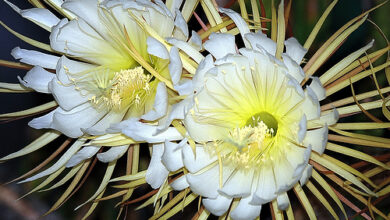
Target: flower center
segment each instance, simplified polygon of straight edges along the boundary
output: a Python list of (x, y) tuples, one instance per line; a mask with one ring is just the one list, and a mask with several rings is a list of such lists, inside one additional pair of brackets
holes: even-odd
[(267, 112), (263, 111), (255, 114), (247, 120), (245, 125), (253, 127), (253, 128), (258, 126), (260, 122), (264, 123), (269, 129), (270, 132), (272, 136), (275, 136), (277, 132), (278, 127), (278, 123), (275, 117)]
[(273, 143), (273, 128), (270, 129), (265, 122), (258, 119), (256, 121), (256, 117), (259, 117), (257, 113), (253, 118), (248, 124), (243, 127), (239, 128), (235, 128), (229, 132), (228, 137), (222, 142), (217, 145), (217, 152), (225, 152), (226, 154), (222, 153), (222, 158), (224, 162), (238, 168), (246, 169), (251, 168), (259, 168), (263, 161), (267, 160), (271, 148)]
[(145, 100), (145, 96), (150, 93), (150, 83), (151, 76), (144, 74), (144, 71), (142, 67), (136, 67), (132, 69), (122, 70), (116, 72), (112, 75), (108, 73), (106, 74), (100, 74), (95, 77), (95, 81), (98, 89), (98, 93), (89, 99), (95, 106), (100, 107), (102, 106), (107, 107), (110, 109), (119, 111), (132, 105), (139, 106)]

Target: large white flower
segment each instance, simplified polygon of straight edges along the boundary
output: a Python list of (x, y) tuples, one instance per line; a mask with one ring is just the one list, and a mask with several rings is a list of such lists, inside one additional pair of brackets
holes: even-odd
[[(264, 44), (272, 48), (268, 51), (258, 44), (256, 49), (240, 49), (237, 55), (233, 36), (222, 34), (214, 34), (204, 45), (217, 59), (214, 63), (214, 67), (204, 71), (204, 87), (194, 95), (194, 106), (189, 111), (184, 121), (190, 137), (199, 144), (194, 153), (188, 145), (183, 149), (183, 164), (191, 172), (185, 176), (192, 191), (204, 198), (203, 203), (208, 210), (216, 215), (222, 215), (227, 211), (233, 198), (241, 199), (239, 204), (230, 215), (235, 219), (254, 218), (260, 214), (261, 205), (277, 198), (279, 209), (286, 209), (289, 205), (286, 191), (290, 190), (299, 180), (303, 186), (311, 173), (311, 167), (308, 163), (312, 149), (322, 155), (326, 144), (328, 132), (326, 124), (335, 123), (336, 118), (324, 122), (318, 128), (307, 131), (307, 120), (320, 120), (320, 110), (319, 99), (323, 98), (324, 90), (315, 77), (310, 85), (303, 90), (299, 84), (304, 78), (303, 70), (298, 65), (306, 51), (292, 38), (285, 42), (296, 51), (288, 47), (282, 62), (275, 58), (271, 51), (277, 44), (273, 43)], [(247, 38), (254, 46), (253, 35), (249, 34)], [(257, 39), (268, 39), (257, 33)], [(225, 45), (224, 49), (219, 48), (219, 44)]]
[[(72, 168), (72, 174), (82, 166), (89, 166), (90, 158), (97, 154), (97, 159), (108, 164), (107, 170), (99, 189), (88, 201), (95, 199), (104, 189), (110, 179), (117, 160), (124, 155), (132, 144), (145, 143), (163, 143), (167, 140), (182, 140), (182, 136), (175, 128), (167, 126), (157, 134), (153, 124), (165, 117), (175, 100), (167, 101), (182, 91), (180, 87), (183, 66), (178, 49), (168, 45), (165, 39), (170, 38), (185, 42), (189, 39), (187, 23), (179, 9), (183, 1), (172, 1), (167, 5), (159, 0), (154, 2), (141, 0), (127, 1), (69, 0), (67, 1), (50, 1), (51, 6), (66, 17), (61, 20), (48, 10), (35, 8), (22, 10), (10, 2), (6, 2), (17, 12), (50, 32), (50, 45), (38, 44), (42, 48), (58, 55), (51, 55), (36, 51), (22, 49), (18, 47), (11, 52), (14, 57), (24, 63), (34, 66), (23, 78), (19, 78), (23, 90), (31, 89), (43, 93), (51, 93), (55, 100), (54, 104), (39, 107), (35, 113), (58, 106), (47, 114), (32, 120), (29, 125), (37, 129), (53, 129), (57, 131), (49, 131), (24, 149), (2, 158), (1, 161), (27, 154), (44, 146), (62, 134), (72, 138), (78, 138), (70, 148), (50, 167), (22, 181), (32, 181), (48, 175), (47, 185), (66, 168)], [(134, 172), (138, 172), (139, 146), (132, 146), (131, 150), (138, 152), (133, 154)], [(185, 16), (188, 20), (196, 4), (187, 3)], [(123, 126), (129, 131), (129, 137), (117, 132), (114, 128)], [(200, 43), (195, 32), (190, 40), (195, 45)], [(106, 151), (98, 153), (103, 146), (111, 147)], [(45, 186), (40, 184), (36, 190)], [(62, 149), (69, 143), (65, 142)]]
[[(291, 208), (287, 192), (293, 188), (301, 199), (306, 197), (302, 195), (302, 187), (307, 183), (313, 172), (309, 159), (321, 164), (352, 182), (366, 193), (374, 195), (372, 191), (350, 173), (359, 174), (345, 166), (328, 163), (329, 156), (323, 155), (328, 141), (328, 127), (336, 123), (339, 117), (337, 109), (321, 112), (320, 103), (327, 95), (319, 78), (313, 77), (306, 83), (308, 77), (300, 66), (307, 50), (302, 47), (295, 38), (290, 38), (283, 42), (285, 53), (280, 53), (280, 58), (276, 58), (277, 44), (262, 33), (250, 33), (244, 21), (232, 10), (220, 9), (234, 20), (243, 36), (246, 47), (237, 50), (233, 34), (212, 33), (204, 44), (204, 48), (211, 53), (200, 63), (192, 82), (192, 93), (183, 101), (188, 103), (181, 109), (186, 112), (183, 123), (188, 133), (189, 145), (186, 139), (179, 143), (166, 142), (164, 151), (157, 155), (161, 162), (152, 164), (156, 166), (165, 165), (166, 169), (174, 173), (184, 167), (184, 174), (170, 185), (174, 190), (183, 190), (189, 186), (193, 194), (201, 196), (204, 207), (213, 214), (219, 216), (228, 213), (234, 219), (254, 219), (259, 216), (263, 204), (271, 202), (277, 213), (284, 211), (291, 213)], [(350, 56), (359, 56), (372, 46), (372, 42)], [(310, 218), (314, 214), (308, 211)]]
[[(171, 4), (170, 9), (161, 1), (154, 3), (147, 1), (108, 1), (100, 2), (95, 0), (77, 1), (69, 0), (60, 5), (61, 12), (66, 13), (71, 20), (66, 18), (59, 20), (56, 16), (46, 9), (33, 9), (21, 10), (11, 3), (6, 2), (20, 14), (50, 31), (50, 50), (63, 55), (60, 57), (39, 52), (16, 48), (12, 52), (13, 56), (23, 62), (34, 66), (23, 79), (19, 78), (22, 85), (40, 92), (52, 94), (58, 107), (49, 113), (31, 121), (29, 125), (37, 129), (48, 128), (56, 130), (69, 137), (74, 138), (85, 136), (99, 136), (107, 134), (107, 130), (111, 125), (130, 119), (137, 125), (137, 121), (154, 122), (165, 116), (169, 107), (168, 98), (175, 95), (175, 92), (169, 92), (176, 84), (172, 84), (171, 75), (175, 75), (179, 82), (182, 71), (182, 66), (176, 66), (181, 59), (176, 47), (172, 47), (169, 52), (164, 42), (166, 37), (171, 37), (183, 41), (188, 39), (188, 27), (179, 9), (181, 3)], [(117, 159), (127, 151), (128, 144), (148, 141), (144, 139), (129, 139), (119, 134), (114, 136), (121, 138), (120, 144), (116, 139), (115, 144), (109, 144), (111, 136), (100, 137), (94, 145), (103, 146), (122, 146), (98, 157), (101, 161), (109, 162)], [(153, 143), (167, 140), (175, 140), (183, 138), (174, 128), (166, 128), (157, 138), (154, 131), (149, 130), (145, 127), (138, 127), (137, 131), (153, 137)], [(73, 166), (94, 155), (100, 148), (91, 151), (83, 150), (73, 156), (67, 166)], [(54, 68), (55, 74), (45, 70)], [(32, 180), (42, 176), (38, 175), (27, 180)], [(192, 39), (196, 37), (194, 33)], [(99, 139), (104, 139), (103, 143)]]
[[(52, 93), (59, 106), (57, 109), (44, 116), (33, 120), (30, 125), (35, 128), (50, 128), (55, 129), (70, 137), (79, 137), (85, 134), (96, 135), (104, 134), (110, 125), (131, 117), (140, 117), (157, 107), (159, 112), (146, 118), (151, 121), (155, 120), (164, 115), (166, 111), (167, 97), (166, 86), (143, 67), (135, 57), (134, 53), (150, 65), (165, 79), (169, 79), (169, 55), (167, 50), (160, 42), (149, 36), (137, 22), (136, 18), (143, 18), (145, 23), (154, 29), (159, 36), (166, 37), (176, 36), (186, 39), (188, 34), (186, 25), (176, 26), (174, 17), (164, 4), (156, 4), (146, 1), (107, 1), (99, 4), (96, 0), (89, 0), (85, 1), (67, 1), (61, 6), (77, 16), (77, 18), (70, 21), (64, 19), (52, 27), (50, 38), (51, 48), (66, 55), (58, 59), (56, 67), (56, 74), (52, 74), (38, 67), (28, 73), (21, 83), (38, 91), (44, 91)], [(13, 51), (15, 57), (24, 60), (35, 55), (18, 48)], [(157, 92), (160, 99), (160, 106), (153, 106)], [(182, 19), (179, 11), (175, 20)], [(73, 58), (85, 61), (75, 61), (68, 58)], [(40, 65), (33, 62), (29, 64)]]

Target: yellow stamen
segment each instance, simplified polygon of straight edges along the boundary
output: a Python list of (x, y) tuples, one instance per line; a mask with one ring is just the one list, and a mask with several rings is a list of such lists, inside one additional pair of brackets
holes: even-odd
[(121, 110), (124, 108), (134, 104), (137, 106), (140, 105), (143, 99), (141, 98), (150, 93), (150, 86), (149, 82), (152, 76), (144, 74), (144, 71), (142, 67), (136, 67), (136, 68), (124, 70), (120, 70), (119, 72), (115, 72), (113, 77), (109, 80), (109, 74), (100, 74), (95, 76), (95, 82), (97, 86), (100, 91), (100, 96), (98, 97), (94, 96), (90, 98), (90, 101), (97, 106), (104, 106), (114, 110)]

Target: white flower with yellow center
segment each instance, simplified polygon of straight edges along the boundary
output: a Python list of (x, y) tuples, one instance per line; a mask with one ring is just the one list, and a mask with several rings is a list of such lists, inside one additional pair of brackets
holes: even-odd
[[(168, 87), (173, 88), (169, 79), (173, 71), (180, 78), (182, 68), (172, 70), (170, 53), (162, 43), (149, 35), (144, 26), (153, 29), (155, 35), (162, 39), (169, 37), (174, 37), (186, 41), (189, 35), (186, 22), (178, 9), (181, 5), (173, 4), (169, 10), (166, 5), (160, 1), (154, 3), (147, 1), (105, 1), (87, 0), (85, 1), (66, 1), (61, 5), (61, 12), (67, 13), (71, 20), (65, 18), (60, 20), (53, 14), (45, 9), (37, 9), (21, 10), (11, 3), (7, 2), (11, 7), (24, 16), (50, 31), (50, 47), (54, 52), (63, 54), (62, 57), (46, 54), (39, 52), (16, 48), (12, 51), (12, 55), (23, 62), (35, 66), (23, 79), (19, 78), (21, 84), (38, 92), (51, 93), (59, 107), (49, 113), (31, 121), (29, 125), (37, 129), (48, 128), (57, 130), (69, 137), (75, 138), (91, 135), (103, 135), (107, 133), (107, 129), (113, 124), (132, 118), (140, 119), (152, 122), (161, 119), (168, 111)], [(86, 147), (67, 162), (68, 166), (73, 166), (97, 153), (100, 147)], [(109, 162), (118, 158), (126, 152), (128, 144), (120, 147), (111, 149), (108, 153), (100, 155), (99, 160)], [(162, 142), (166, 139), (171, 140), (181, 139), (181, 135), (172, 128), (150, 142)], [(142, 132), (154, 137), (154, 131), (141, 130)], [(54, 68), (55, 74), (45, 70)], [(178, 50), (173, 47), (171, 51)]]
[[(161, 43), (147, 34), (137, 22), (136, 17), (141, 17), (162, 37), (178, 36), (185, 39), (189, 36), (186, 25), (177, 26), (181, 22), (176, 22), (173, 15), (164, 4), (156, 4), (146, 1), (108, 1), (99, 4), (96, 0), (89, 0), (85, 1), (66, 1), (61, 7), (75, 14), (77, 18), (70, 21), (63, 19), (53, 26), (50, 38), (51, 46), (54, 50), (66, 54), (60, 58), (51, 56), (53, 60), (52, 66), (56, 66), (56, 75), (37, 67), (46, 61), (28, 63), (37, 65), (20, 83), (39, 91), (52, 93), (59, 106), (57, 109), (44, 116), (35, 119), (29, 124), (35, 128), (50, 128), (55, 129), (70, 137), (79, 137), (85, 134), (96, 135), (103, 135), (112, 123), (116, 123), (131, 117), (140, 117), (155, 108), (160, 108), (154, 115), (148, 114), (147, 120), (156, 120), (166, 113), (167, 96), (166, 87), (161, 80), (169, 77), (169, 53)], [(24, 60), (32, 59), (33, 53), (17, 48), (12, 52), (16, 58)], [(141, 58), (160, 74), (160, 78), (154, 76), (143, 67), (136, 58)], [(160, 100), (161, 106), (153, 106), (156, 94)], [(176, 12), (176, 21), (182, 19), (180, 12)], [(79, 59), (86, 62), (69, 60), (69, 58)], [(53, 63), (58, 60), (57, 64)]]
[[(70, 0), (64, 1), (50, 1), (50, 6), (66, 17), (61, 20), (47, 9), (37, 8), (22, 10), (10, 2), (5, 1), (17, 12), (50, 32), (50, 45), (31, 43), (56, 55), (51, 55), (36, 51), (22, 49), (18, 47), (11, 52), (14, 57), (24, 63), (34, 66), (23, 79), (19, 78), (21, 90), (34, 90), (38, 92), (53, 94), (55, 101), (32, 110), (36, 113), (58, 107), (47, 114), (32, 120), (28, 125), (37, 129), (52, 129), (31, 144), (24, 149), (0, 159), (2, 161), (24, 155), (40, 148), (57, 138), (61, 133), (69, 137), (77, 139), (52, 166), (22, 181), (26, 182), (49, 176), (45, 184), (48, 184), (66, 168), (77, 169), (83, 165), (87, 166), (93, 156), (97, 153), (97, 159), (108, 164), (107, 170), (99, 189), (88, 201), (95, 199), (104, 189), (110, 179), (117, 160), (128, 152), (129, 147), (136, 152), (135, 148), (139, 150), (139, 143), (162, 143), (166, 140), (182, 140), (182, 136), (177, 130), (169, 125), (157, 134), (157, 127), (151, 126), (165, 117), (175, 100), (169, 102), (168, 100), (182, 91), (181, 86), (182, 65), (178, 49), (172, 45), (168, 47), (165, 38), (171, 38), (186, 42), (189, 36), (187, 24), (180, 10), (182, 1), (170, 1), (169, 6), (158, 0), (153, 2), (141, 0), (128, 1)], [(136, 126), (135, 132), (130, 132), (129, 138), (110, 127), (126, 120), (128, 125)], [(195, 46), (201, 44), (195, 32), (189, 40)], [(139, 152), (134, 154), (134, 172), (138, 171)], [(185, 16), (188, 20), (193, 10), (187, 10), (196, 5), (187, 3)], [(103, 146), (109, 146), (108, 150), (98, 153)], [(39, 185), (40, 189), (46, 185)], [(63, 146), (69, 144), (69, 140)]]
[[(205, 85), (194, 97), (194, 105), (187, 115), (184, 122), (190, 137), (198, 143), (194, 156), (190, 147), (183, 150), (183, 157), (184, 166), (191, 172), (185, 176), (192, 191), (204, 197), (203, 203), (208, 210), (216, 215), (222, 215), (227, 211), (233, 198), (241, 198), (240, 204), (232, 211), (231, 216), (236, 219), (254, 218), (259, 215), (261, 205), (277, 198), (280, 209), (286, 209), (289, 205), (286, 192), (291, 189), (299, 180), (303, 185), (311, 173), (311, 167), (308, 163), (312, 149), (321, 155), (326, 145), (328, 132), (326, 124), (317, 129), (306, 131), (307, 120), (314, 120), (320, 118), (319, 97), (323, 98), (323, 89), (320, 84), (316, 84), (318, 79), (313, 79), (312, 84), (303, 90), (299, 84), (304, 77), (302, 69), (298, 66), (305, 52), (294, 39), (286, 40), (287, 50), (283, 57), (283, 61), (279, 61), (260, 45), (256, 50), (243, 48), (238, 55), (235, 50), (233, 36), (222, 34), (215, 34), (210, 36), (210, 40), (203, 45), (218, 59), (214, 62), (215, 67), (205, 71)], [(219, 44), (223, 44), (225, 49), (216, 50)], [(275, 46), (270, 42), (267, 46)]]
[[(185, 101), (190, 101), (183, 123), (188, 133), (189, 145), (186, 139), (179, 143), (166, 143), (164, 152), (161, 156), (161, 163), (173, 173), (184, 167), (186, 172), (169, 186), (176, 190), (183, 190), (189, 186), (193, 194), (201, 196), (204, 207), (211, 213), (218, 216), (228, 213), (234, 219), (254, 219), (259, 216), (262, 205), (271, 202), (275, 204), (274, 208), (283, 211), (291, 207), (287, 193), (291, 189), (298, 190), (307, 183), (312, 174), (312, 165), (308, 163), (310, 158), (320, 161), (327, 145), (328, 137), (328, 126), (337, 123), (339, 113), (336, 109), (321, 113), (320, 102), (327, 96), (319, 77), (310, 77), (309, 83), (300, 65), (307, 51), (293, 37), (284, 41), (285, 51), (277, 58), (277, 44), (262, 33), (250, 33), (244, 21), (232, 10), (220, 9), (234, 20), (243, 36), (246, 47), (237, 50), (233, 34), (212, 33), (204, 44), (204, 48), (211, 53), (200, 64), (192, 81), (193, 93)], [(331, 167), (346, 178), (353, 180), (356, 185), (370, 195), (375, 195), (372, 191), (349, 173), (337, 167)], [(372, 42), (354, 54), (359, 56), (372, 46)]]

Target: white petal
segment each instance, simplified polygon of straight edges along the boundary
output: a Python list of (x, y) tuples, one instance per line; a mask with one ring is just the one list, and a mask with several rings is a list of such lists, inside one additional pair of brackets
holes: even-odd
[(169, 6), (167, 1), (167, 9), (168, 7), (171, 12), (172, 13), (174, 14), (177, 8), (178, 10), (181, 7), (183, 0), (172, 0), (168, 2), (170, 3)]
[(157, 40), (156, 39), (152, 37), (148, 37), (147, 40), (147, 50), (149, 54), (156, 56), (163, 59), (167, 59), (169, 58), (169, 54), (165, 46)]
[[(132, 118), (125, 121), (120, 124), (123, 133), (131, 138), (136, 141), (145, 141), (149, 143), (158, 143), (165, 142), (166, 140), (170, 141), (181, 140), (183, 139), (182, 135), (174, 127), (170, 127), (166, 130), (157, 134), (157, 126), (150, 125), (140, 122), (136, 118)], [(117, 126), (112, 126), (113, 131), (117, 130)]]
[(298, 84), (299, 82), (300, 84), (305, 77), (305, 76), (304, 72), (300, 66), (288, 56), (287, 56), (284, 54), (282, 54), (283, 61), (284, 63), (288, 69), (288, 74), (292, 76), (293, 78), (297, 80)]
[(161, 158), (163, 154), (164, 150), (164, 144), (154, 144), (153, 147), (151, 159), (146, 175), (146, 182), (151, 185), (152, 188), (155, 189), (159, 188), (164, 182), (168, 176), (169, 172), (166, 168), (162, 163)]
[(29, 126), (36, 129), (48, 128), (52, 128), (53, 116), (55, 112), (56, 112), (58, 108), (57, 109), (50, 112), (49, 113), (37, 118), (35, 118), (28, 123)]
[(107, 129), (113, 124), (120, 122), (123, 118), (127, 110), (127, 109), (124, 110), (120, 112), (112, 111), (111, 111), (106, 115), (99, 121), (96, 124), (89, 128), (85, 130), (85, 132), (91, 135), (101, 135), (105, 134)]
[(297, 109), (297, 111), (300, 111), (306, 115), (307, 120), (310, 120), (315, 119), (320, 117), (320, 113), (321, 111), (319, 102), (315, 94), (310, 87), (306, 87), (306, 89), (304, 93), (305, 94), (305, 98), (301, 105), (301, 108)]
[(216, 198), (212, 199), (213, 198), (206, 198), (202, 200), (203, 204), (207, 210), (211, 212), (213, 215), (220, 216), (224, 214), (229, 208), (232, 201), (232, 198), (227, 197), (223, 195), (219, 194)]
[(326, 98), (326, 92), (321, 83), (318, 77), (311, 77), (312, 81), (310, 85), (309, 86), (314, 92), (319, 100), (320, 101), (321, 101)]
[(184, 145), (187, 145), (187, 139), (183, 139), (180, 143), (174, 143), (167, 141), (165, 143), (164, 152), (162, 156), (162, 162), (166, 167), (169, 171), (173, 172), (183, 167), (183, 163), (182, 154), (181, 152)]
[(306, 135), (307, 129), (307, 123), (306, 116), (304, 113), (299, 123), (298, 138), (298, 142), (301, 143)]
[(170, 62), (168, 66), (169, 70), (169, 71), (173, 85), (175, 85), (179, 83), (181, 77), (182, 71), (182, 67), (183, 67), (179, 53), (177, 47), (173, 46), (170, 50), (169, 56), (170, 58)]
[(160, 1), (154, 1), (155, 3), (148, 1), (137, 1), (133, 2), (129, 1), (124, 1), (123, 9), (131, 9), (133, 13), (141, 19), (146, 21), (146, 23), (150, 25), (152, 29), (156, 31), (157, 34), (164, 38), (172, 36), (172, 34), (174, 27), (173, 14), (166, 8), (165, 4)]
[(278, 209), (281, 210), (286, 210), (289, 206), (290, 205), (288, 196), (286, 192), (283, 193), (277, 196), (277, 201)]
[(59, 81), (64, 84), (71, 84), (72, 82), (69, 77), (67, 73), (74, 74), (79, 73), (96, 67), (96, 65), (94, 65), (82, 62), (76, 61), (71, 60), (64, 56), (62, 56), (59, 60), (56, 67), (56, 75)]
[(242, 198), (239, 202), (236, 208), (231, 212), (230, 216), (235, 220), (249, 220), (256, 219), (260, 214), (262, 205), (254, 205), (250, 204), (251, 200), (252, 200), (252, 196), (247, 196), (249, 197)]
[(303, 141), (304, 145), (307, 146), (311, 145), (313, 150), (320, 154), (320, 155), (323, 154), (324, 151), (328, 140), (328, 127), (329, 126), (325, 125), (324, 126), (318, 129), (311, 130), (307, 131), (307, 135), (305, 137)]
[(285, 192), (291, 188), (298, 180), (298, 179), (293, 177), (294, 172), (294, 168), (289, 162), (286, 158), (279, 158), (279, 160), (273, 163), (274, 167), (274, 173), (276, 185), (276, 193), (279, 194)]
[(22, 10), (20, 9), (15, 5), (6, 0), (5, 0), (5, 4), (6, 3), (24, 18), (25, 18), (35, 23), (48, 31), (51, 31), (51, 28), (55, 25), (60, 21), (60, 19), (56, 17), (53, 13), (46, 9), (40, 8), (34, 8)]
[(18, 76), (19, 81), (23, 86), (34, 89), (35, 91), (43, 93), (50, 93), (48, 85), (51, 80), (55, 77), (55, 74), (49, 72), (39, 66), (35, 66), (29, 71), (27, 73), (23, 78), (23, 80)]
[(225, 130), (221, 127), (210, 124), (204, 124), (198, 123), (194, 120), (194, 116), (192, 114), (190, 109), (190, 112), (186, 115), (184, 123), (187, 129), (187, 132), (190, 134), (191, 138), (198, 142), (204, 142), (221, 139), (225, 133), (224, 132)]
[(21, 49), (20, 47), (16, 47), (11, 51), (11, 55), (16, 59), (18, 59), (23, 63), (30, 64), (28, 65), (40, 66), (44, 68), (52, 69), (56, 69), (56, 66), (59, 59), (59, 57), (32, 50)]
[(339, 113), (337, 109), (335, 108), (325, 114), (320, 116), (320, 118), (308, 121), (308, 126), (306, 126), (310, 129), (317, 128), (324, 126), (326, 123), (328, 126), (336, 124), (339, 118)]
[(170, 111), (169, 112), (167, 117), (159, 121), (159, 126), (157, 127), (156, 134), (158, 134), (163, 131), (164, 131), (170, 126), (171, 122), (175, 119), (184, 119), (185, 117), (185, 113), (187, 110), (187, 108), (191, 102), (191, 100), (187, 98), (187, 99), (173, 105), (172, 106)]
[(89, 103), (88, 102), (75, 108), (70, 111), (65, 111), (60, 108), (54, 113), (52, 127), (57, 130), (70, 137), (74, 138), (79, 137), (83, 135), (82, 129), (84, 130), (92, 126), (104, 116), (106, 112), (102, 110), (98, 110)]
[(92, 27), (101, 34), (103, 34), (103, 35), (107, 33), (107, 29), (105, 25), (101, 22), (100, 16), (98, 12), (98, 1), (94, 0), (87, 0), (77, 1), (71, 0), (73, 1), (65, 1), (65, 3), (63, 3), (61, 7), (68, 10), (73, 13), (79, 18), (83, 19), (85, 21)]
[(302, 101), (305, 96), (304, 91), (299, 83), (295, 78), (288, 74), (289, 75), (286, 75), (289, 80), (287, 84), (288, 86), (288, 87), (292, 88), (296, 91), (293, 92), (296, 92), (299, 96), (298, 98), (298, 96), (295, 98), (297, 102), (298, 102)]
[(184, 34), (186, 40), (189, 36), (189, 33), (187, 23), (183, 17), (180, 11), (181, 10), (176, 9), (176, 16), (174, 24), (175, 24), (176, 28), (179, 28), (182, 33)]
[(119, 146), (109, 147), (111, 148), (107, 151), (102, 153), (97, 154), (97, 157), (99, 161), (106, 163), (108, 163), (116, 160), (123, 156), (127, 151), (129, 145), (121, 145), (123, 146)]
[(240, 32), (242, 36), (245, 46), (245, 47), (250, 48), (250, 44), (249, 43), (245, 37), (246, 34), (250, 32), (249, 28), (247, 24), (243, 18), (236, 12), (230, 9), (223, 8), (219, 8), (220, 13), (224, 13), (232, 19), (236, 25)]
[(173, 15), (166, 5), (162, 0), (156, 0), (153, 2), (157, 3), (155, 4), (160, 7), (163, 11), (164, 16), (165, 15), (169, 15), (167, 16), (173, 17)]
[(168, 95), (165, 83), (161, 82), (159, 82), (157, 86), (155, 99), (154, 104), (152, 109), (141, 117), (141, 119), (152, 121), (156, 120), (166, 115), (168, 107)]
[(259, 176), (256, 191), (251, 202), (249, 203), (256, 205), (261, 205), (269, 202), (276, 198), (276, 185), (273, 172), (272, 167), (263, 167), (259, 173)]
[(302, 175), (299, 181), (300, 181), (300, 185), (302, 185), (302, 186), (306, 184), (308, 180), (312, 175), (312, 165), (307, 165), (304, 170)]
[[(150, 19), (147, 21), (154, 30), (161, 36), (165, 38), (166, 37), (170, 37), (172, 34), (174, 27), (173, 14), (166, 8), (165, 4), (160, 1), (154, 1), (161, 7), (155, 7), (156, 5), (152, 3), (152, 4), (149, 3), (150, 8), (148, 10)], [(147, 16), (142, 16), (145, 17)]]
[[(117, 4), (113, 1), (105, 1), (104, 4), (108, 5), (107, 10), (111, 11), (109, 15), (112, 15), (117, 23), (118, 27), (125, 28), (129, 35), (129, 39), (133, 44), (137, 51), (144, 57), (148, 57), (147, 46), (146, 41), (148, 36), (145, 32), (129, 14), (128, 10), (123, 7), (124, 1), (119, 1)], [(137, 11), (134, 13), (138, 15)], [(104, 19), (110, 19), (109, 17)], [(136, 4), (135, 2), (132, 3)], [(128, 2), (130, 1), (125, 1)]]
[(69, 159), (81, 148), (85, 141), (84, 139), (78, 139), (61, 157), (61, 158), (56, 161), (52, 166), (41, 172), (31, 177), (19, 182), (20, 183), (22, 183), (32, 181), (51, 174), (55, 172), (63, 166), (64, 166)]
[(174, 88), (179, 94), (181, 96), (187, 96), (192, 94), (193, 92), (193, 81), (189, 79), (185, 78), (178, 83), (180, 84), (175, 85)]
[(256, 32), (258, 33), (249, 33), (245, 34), (245, 37), (248, 41), (252, 47), (251, 48), (255, 50), (257, 50), (258, 46), (259, 46), (267, 51), (269, 54), (274, 56), (276, 52), (276, 44), (273, 40), (269, 38), (264, 34), (260, 32)]
[(298, 64), (300, 64), (303, 58), (307, 52), (307, 49), (303, 48), (303, 47), (295, 38), (291, 37), (285, 41), (286, 50), (286, 54), (290, 57)]
[(293, 178), (300, 178), (304, 169), (307, 165), (310, 158), (312, 148), (310, 147), (312, 146), (309, 146), (305, 149), (295, 147), (294, 149), (295, 149), (300, 152), (296, 152), (300, 155), (286, 157), (288, 158), (287, 159), (293, 167), (295, 167), (294, 173), (293, 174)]
[(220, 193), (230, 197), (239, 198), (246, 197), (250, 195), (251, 193), (252, 183), (254, 176), (254, 172), (253, 170), (245, 171), (241, 171), (239, 170), (234, 172), (224, 184), (222, 189), (218, 191), (220, 192)]
[(204, 87), (205, 83), (205, 75), (210, 69), (214, 67), (213, 57), (211, 55), (207, 55), (202, 61), (203, 62), (200, 62), (196, 72), (193, 78), (193, 83), (194, 91), (198, 92), (199, 91)]
[(66, 86), (55, 78), (50, 82), (49, 86), (50, 90), (52, 93), (54, 98), (61, 108), (67, 111), (69, 111), (74, 108), (78, 106), (87, 102), (92, 95), (86, 96), (82, 96), (80, 91), (76, 90), (74, 85), (71, 84)]
[(189, 184), (188, 183), (185, 175), (184, 175), (180, 177), (171, 183), (170, 185), (173, 189), (177, 191), (181, 191), (189, 187)]
[(188, 145), (184, 145), (182, 149), (182, 152), (183, 162), (187, 170), (191, 172), (191, 173), (195, 173), (202, 169), (203, 168), (217, 160), (216, 156), (211, 157), (209, 153), (205, 151), (203, 147), (202, 146), (196, 147), (196, 157), (191, 147)]
[(333, 109), (332, 110), (332, 111), (327, 114), (323, 115), (321, 115), (320, 120), (322, 122), (325, 124), (329, 125), (333, 125), (336, 124), (339, 118), (339, 114), (337, 109), (335, 108)]
[(215, 166), (204, 172), (200, 174), (195, 175), (191, 173), (187, 174), (186, 177), (192, 191), (194, 193), (204, 197), (215, 198), (220, 194), (216, 191), (219, 189), (219, 167), (220, 166), (216, 165)]
[(98, 146), (86, 146), (82, 148), (82, 149), (72, 156), (66, 164), (65, 166), (68, 168), (69, 167), (73, 167), (77, 165), (83, 161), (90, 158), (96, 154), (99, 150), (102, 147)]
[(193, 31), (191, 33), (191, 39), (190, 37), (189, 42), (195, 49), (200, 50), (202, 49), (202, 40), (197, 32)]
[(202, 54), (186, 42), (173, 38), (166, 38), (167, 42), (175, 46), (180, 49), (193, 59), (196, 61), (194, 62), (200, 63), (203, 58), (204, 58)]
[(116, 50), (111, 43), (103, 38), (90, 26), (82, 19), (75, 19), (68, 22), (64, 18), (58, 25), (54, 26), (50, 38), (50, 45), (54, 50), (76, 57), (82, 57), (83, 59), (96, 64), (112, 66), (124, 66), (126, 61), (126, 65), (132, 61), (127, 55)]
[(209, 37), (209, 40), (204, 43), (204, 48), (208, 51), (217, 59), (219, 59), (229, 54), (236, 54), (236, 51), (235, 40), (234, 36), (230, 34), (216, 33), (211, 33)]

